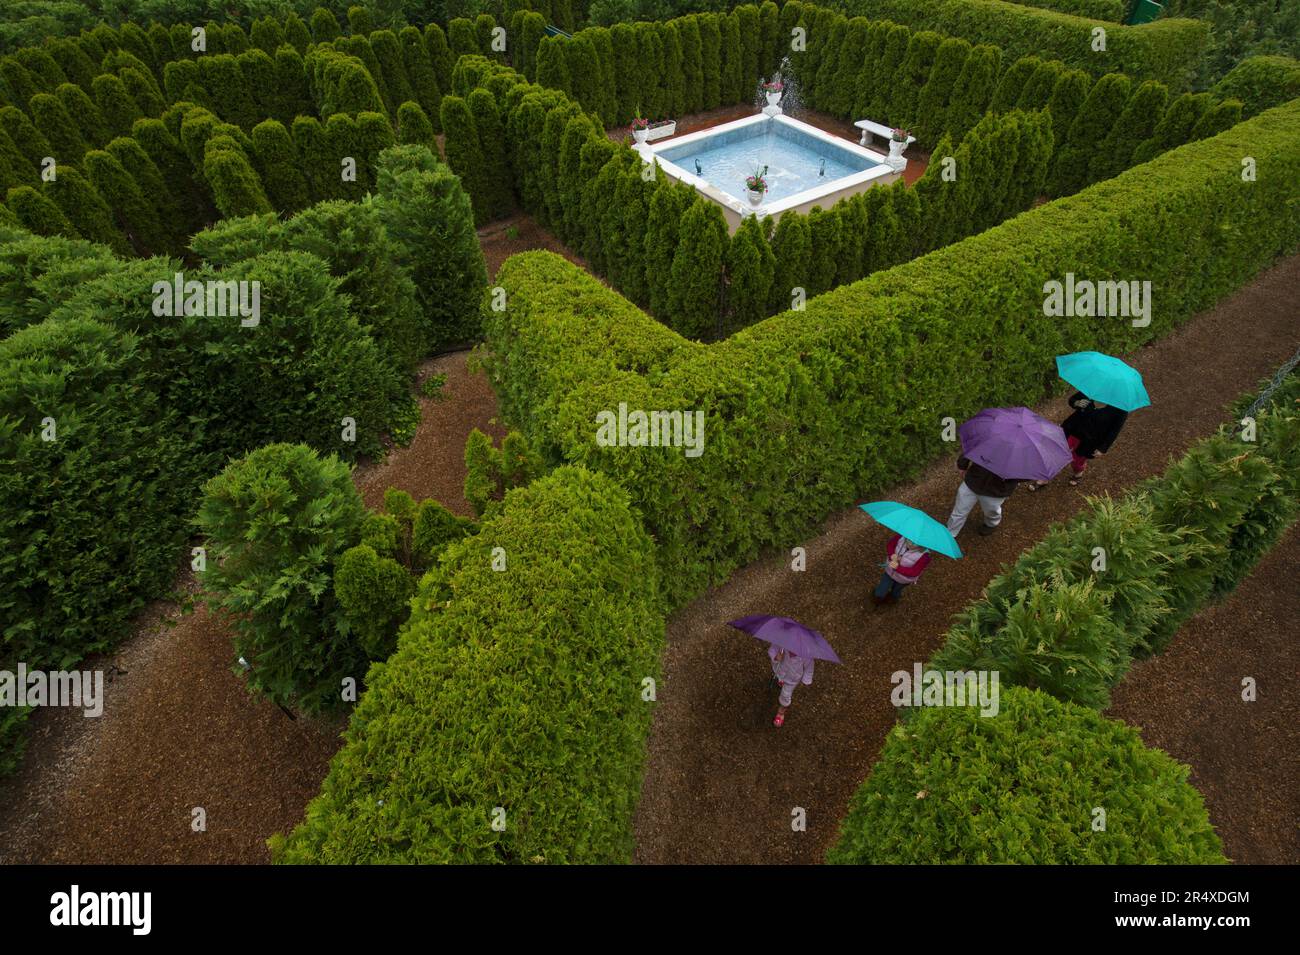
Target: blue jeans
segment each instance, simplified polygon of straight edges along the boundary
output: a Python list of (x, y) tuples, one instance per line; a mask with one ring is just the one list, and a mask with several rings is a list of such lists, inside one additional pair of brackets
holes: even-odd
[(890, 577), (887, 573), (883, 573), (880, 581), (874, 591), (875, 596), (879, 599), (882, 599), (892, 592), (895, 599), (901, 599), (906, 586)]

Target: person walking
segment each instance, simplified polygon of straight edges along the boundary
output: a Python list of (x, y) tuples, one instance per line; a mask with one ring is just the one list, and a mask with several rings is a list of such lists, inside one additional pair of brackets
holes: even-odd
[(873, 593), (873, 603), (877, 606), (896, 603), (900, 600), (907, 586), (915, 584), (931, 561), (931, 555), (924, 549), (917, 546), (896, 532), (888, 542), (886, 552), (887, 559), (881, 579)]
[(792, 651), (772, 645), (769, 649), (774, 680), (779, 684), (780, 690), (778, 711), (773, 722), (774, 726), (781, 727), (784, 722), (786, 710), (791, 704), (793, 690), (797, 684), (811, 685), (813, 680), (814, 658), (798, 656)]
[(1004, 478), (963, 456), (958, 459), (957, 466), (963, 473), (963, 480), (958, 489), (954, 506), (946, 525), (948, 531), (955, 538), (959, 535), (976, 503), (980, 505), (984, 520), (977, 532), (982, 536), (992, 535), (1001, 523), (1003, 503), (1014, 491), (1020, 481)]
[[(1117, 407), (1093, 400), (1081, 392), (1075, 392), (1068, 401), (1073, 412), (1062, 424), (1072, 456), (1071, 463), (1072, 475), (1069, 482), (1071, 486), (1078, 486), (1091, 459), (1102, 456), (1109, 451), (1125, 424), (1129, 413)], [(1049, 481), (1038, 481), (1029, 485), (1031, 490), (1048, 485)]]

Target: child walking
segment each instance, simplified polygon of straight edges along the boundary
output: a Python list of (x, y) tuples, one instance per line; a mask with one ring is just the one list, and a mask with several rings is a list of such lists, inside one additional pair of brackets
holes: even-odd
[(895, 533), (888, 542), (886, 552), (887, 561), (880, 581), (873, 592), (873, 603), (877, 606), (897, 603), (908, 585), (915, 584), (931, 561), (931, 556), (925, 549), (919, 548), (910, 541)]
[(813, 680), (814, 660), (810, 657), (800, 657), (791, 651), (771, 645), (768, 652), (772, 662), (773, 678), (780, 685), (779, 708), (774, 720), (774, 726), (779, 727), (783, 725), (786, 710), (790, 706), (795, 685), (801, 682), (806, 685), (811, 685)]

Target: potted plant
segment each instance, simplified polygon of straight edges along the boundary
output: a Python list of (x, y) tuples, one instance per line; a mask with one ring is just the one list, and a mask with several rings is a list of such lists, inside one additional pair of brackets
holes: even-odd
[(898, 159), (903, 158), (903, 153), (911, 137), (908, 130), (896, 128), (891, 131), (889, 154), (889, 159)]
[(783, 84), (779, 78), (762, 84), (769, 106), (777, 106), (780, 102), (783, 90)]
[(635, 139), (638, 144), (645, 144), (649, 130), (649, 122), (639, 114), (639, 107), (636, 114), (632, 121), (631, 126), (632, 132)]
[(752, 206), (757, 206), (761, 204), (768, 188), (764, 174), (765, 170), (756, 170), (753, 174), (747, 177), (746, 182), (747, 193), (749, 201)]

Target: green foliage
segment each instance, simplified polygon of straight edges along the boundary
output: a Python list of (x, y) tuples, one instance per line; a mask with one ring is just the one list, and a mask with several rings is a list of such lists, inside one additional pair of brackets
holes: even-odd
[[(894, 727), (868, 779), (855, 794), (827, 860), (831, 864), (1215, 864), (1227, 861), (1199, 793), (1187, 782), (1190, 768), (1143, 744), (1136, 729), (1036, 691), (1010, 687), (1001, 692), (999, 714), (984, 717), (976, 706), (925, 707), (910, 722)], [(1096, 832), (1092, 825), (1094, 806), (1106, 806), (1106, 828)]]
[(106, 245), (119, 254), (129, 255), (131, 251), (124, 235), (115, 227), (112, 209), (91, 183), (75, 168), (59, 165), (56, 180), (44, 184), (45, 193), (51, 198), (73, 225), (80, 237)]
[(1056, 84), (1048, 101), (1047, 108), (1052, 118), (1053, 144), (1063, 145), (1067, 140), (1069, 129), (1086, 99), (1092, 82), (1083, 70), (1071, 69), (1061, 75)]
[[(484, 203), (487, 219), (501, 218), (511, 213), (514, 206), (506, 155), (507, 146), (503, 127), (494, 96), (484, 88), (472, 90), (467, 101), (482, 158), (482, 166), (477, 178), (481, 179), (485, 188)], [(450, 152), (447, 159), (451, 165)]]
[(24, 228), (39, 236), (55, 236), (76, 237), (78, 233), (71, 223), (55, 203), (48, 197), (30, 186), (17, 186), (8, 190), (6, 201), (6, 206)]
[(398, 111), (397, 123), (398, 121), (397, 138), (399, 144), (419, 146), (432, 150), (436, 149), (435, 130), (427, 115), (417, 102), (410, 101), (402, 104)]
[(717, 16), (713, 14), (701, 14), (697, 18), (701, 41), (702, 85), (702, 108), (707, 110), (715, 108), (722, 103), (721, 92), (721, 30)]
[(234, 217), (273, 211), (260, 178), (243, 150), (234, 139), (223, 135), (209, 139), (204, 149), (203, 175), (211, 187), (216, 207), (224, 217)]
[(165, 253), (174, 249), (174, 238), (159, 219), (156, 208), (146, 199), (137, 183), (113, 155), (103, 150), (92, 150), (84, 155), (84, 165), (91, 182), (113, 211), (117, 226), (126, 236), (137, 253), (143, 256)]
[[(1178, 91), (1191, 84), (1209, 38), (1207, 24), (1197, 20), (1167, 18), (1140, 26), (1122, 26), (1020, 4), (968, 0), (835, 0), (834, 5), (849, 15), (862, 15), (874, 20), (889, 20), (915, 30), (931, 30), (947, 36), (962, 36), (973, 44), (989, 43), (1002, 48), (1006, 63), (1031, 55), (1063, 62), (1067, 67), (1083, 69), (1096, 79), (1110, 72), (1123, 72), (1138, 82), (1155, 79)], [(1105, 50), (1094, 49), (1093, 29), (1104, 26), (1106, 33)]]
[[(1300, 220), (1282, 213), (1300, 197), (1300, 102), (1259, 115), (1218, 136), (1165, 155), (1058, 203), (1033, 208), (981, 234), (810, 300), (804, 310), (787, 312), (708, 347), (685, 341), (558, 256), (533, 251), (509, 258), (495, 277), (509, 303), (503, 313), (483, 312), (489, 352), (488, 371), (505, 415), (549, 459), (597, 468), (625, 483), (655, 540), (669, 598), (677, 605), (764, 551), (807, 533), (832, 512), (902, 479), (944, 450), (932, 425), (935, 406), (959, 419), (989, 405), (1031, 405), (1045, 394), (1053, 356), (1087, 349), (1122, 355), (1166, 334), (1189, 316), (1213, 303), (1300, 243)], [(1133, 247), (1143, 249), (1143, 275), (1162, 291), (1144, 329), (1126, 322), (1082, 323), (1042, 319), (1042, 288), (1070, 271), (1096, 281), (1130, 279)], [(590, 422), (621, 400), (636, 408), (705, 408), (710, 450), (694, 461), (673, 453), (627, 455), (596, 446)], [(773, 296), (788, 307), (791, 281), (780, 277), (789, 260), (780, 247), (783, 217), (772, 240), (778, 269)], [(1243, 154), (1276, 173), (1246, 184), (1239, 175)], [(1098, 235), (1124, 235), (1123, 243), (1098, 242)], [(907, 369), (905, 390), (897, 385), (897, 369)]]
[[(940, 35), (931, 31), (920, 31), (911, 34), (905, 55), (898, 72), (896, 82), (890, 84), (892, 90), (887, 112), (877, 121), (894, 123), (903, 128), (909, 128), (918, 122), (917, 109), (919, 94), (930, 76), (937, 51), (943, 39)], [(863, 46), (867, 41), (867, 31), (863, 29)], [(846, 82), (842, 80), (838, 85), (847, 86)], [(851, 113), (853, 104), (848, 106)]]
[[(726, 259), (726, 269), (729, 279), (727, 294), (728, 319), (726, 329), (739, 329), (755, 323), (766, 316), (775, 271), (776, 259), (756, 217), (746, 217), (728, 245)], [(830, 265), (835, 266), (832, 258)]]
[(236, 653), (252, 664), (247, 676), (250, 687), (281, 703), (312, 712), (332, 711), (341, 705), (344, 678), (363, 679), (367, 660), (330, 584), (338, 563), (359, 538), (365, 508), (346, 465), (333, 456), (323, 457), (304, 445), (274, 444), (259, 448), (206, 482), (195, 522), (207, 541), (207, 568), (201, 579), (210, 606), (233, 615)]
[(464, 496), (479, 517), (489, 513), (511, 488), (525, 486), (544, 472), (544, 465), (539, 455), (532, 450), (521, 434), (511, 431), (503, 440), (500, 448), (495, 448), (489, 436), (475, 427), (467, 438), (464, 458), (467, 470), (463, 490)]
[[(33, 668), (64, 669), (93, 652), (108, 649), (125, 633), (132, 616), (171, 581), (186, 533), (185, 521), (198, 475), (210, 462), (187, 447), (182, 419), (143, 385), (142, 375), (149, 358), (139, 338), (81, 316), (24, 327), (0, 343), (0, 533), (7, 544), (0, 552), (0, 620), (4, 620), (0, 667), (11, 669), (18, 660)], [(35, 240), (69, 249), (61, 240)]]
[(1242, 120), (1243, 104), (1238, 100), (1229, 99), (1216, 103), (1198, 119), (1191, 132), (1191, 140), (1194, 141), (1208, 138), (1233, 127)]
[(420, 504), (414, 514), (411, 543), (411, 561), (414, 570), (421, 571), (433, 566), (439, 554), (450, 544), (478, 531), (475, 522), (454, 515), (438, 502), (428, 498)]
[(718, 324), (723, 258), (728, 242), (727, 227), (720, 208), (710, 201), (698, 196), (682, 217), (677, 248), (673, 259), (668, 300), (668, 324), (682, 336), (699, 339), (714, 333)]
[(812, 262), (812, 241), (807, 218), (799, 215), (786, 214), (778, 221), (772, 238), (771, 245), (775, 260), (775, 269), (770, 293), (769, 312), (778, 312), (792, 307), (796, 288), (802, 290), (801, 298), (806, 298)]
[(57, 88), (56, 95), (62, 103), (70, 116), (76, 116), (83, 134), (92, 144), (101, 145), (107, 142), (110, 137), (102, 115), (99, 109), (81, 87), (66, 82)]
[(922, 149), (932, 148), (945, 130), (949, 99), (953, 92), (971, 50), (970, 44), (960, 38), (950, 37), (943, 40), (935, 54), (934, 64), (929, 77), (919, 93), (916, 110), (917, 124), (913, 133)]
[(470, 200), (456, 176), (425, 147), (397, 146), (379, 155), (375, 202), (388, 235), (400, 244), (399, 262), (414, 280), (423, 316), (425, 353), (474, 340), (479, 336), (479, 307), (487, 286), (486, 264), (476, 236)]
[(1211, 107), (1214, 99), (1207, 93), (1196, 94), (1185, 93), (1172, 103), (1157, 125), (1153, 135), (1135, 149), (1132, 159), (1134, 164), (1144, 163), (1169, 150), (1193, 140), (1193, 130), (1199, 120)]
[(39, 93), (31, 98), (29, 109), (34, 123), (51, 147), (51, 154), (59, 164), (78, 162), (88, 147), (79, 130), (79, 126), (56, 96), (46, 93)]
[(302, 173), (302, 162), (285, 127), (275, 119), (266, 119), (253, 128), (251, 135), (259, 169), (268, 199), (275, 208), (284, 213), (292, 214), (305, 208), (310, 202), (309, 184)]
[(1158, 122), (1163, 116), (1168, 98), (1168, 90), (1164, 85), (1154, 81), (1147, 81), (1138, 87), (1092, 157), (1088, 182), (1096, 182), (1118, 174), (1130, 165), (1135, 149), (1153, 135)]
[(338, 559), (333, 576), (333, 586), (340, 612), (352, 636), (369, 660), (385, 660), (396, 647), (396, 633), (409, 614), (409, 600), (415, 589), (415, 583), (407, 569), (391, 557), (380, 556), (369, 546), (362, 544), (344, 551)]
[(1201, 88), (1259, 54), (1282, 54), (1291, 58), (1300, 57), (1300, 9), (1293, 3), (1268, 0), (1168, 0), (1164, 5), (1167, 16), (1192, 17), (1206, 22), (1210, 28), (1210, 41), (1205, 55), (1201, 60), (1197, 87)]
[(1218, 99), (1237, 99), (1243, 102), (1243, 115), (1249, 117), (1293, 99), (1300, 98), (1300, 61), (1282, 56), (1253, 56), (1238, 63), (1210, 91)]
[[(645, 678), (658, 679), (663, 632), (651, 542), (628, 509), (627, 493), (606, 478), (569, 467), (511, 495), (478, 534), (454, 544), (420, 585), (411, 619), (391, 660), (375, 666), (343, 748), (304, 822), (290, 836), (271, 841), (276, 862), (323, 862), (626, 862), (632, 855), (632, 816), (638, 797), (651, 711), (637, 691)], [(507, 806), (511, 823), (499, 832), (484, 822), (495, 805)], [(506, 571), (493, 570), (494, 547), (507, 554)]]
[(1127, 76), (1109, 73), (1094, 84), (1069, 129), (1066, 140), (1058, 146), (1050, 181), (1052, 196), (1069, 195), (1088, 185), (1091, 161), (1098, 148), (1120, 117), (1129, 99), (1131, 84)]
[[(966, 60), (950, 98), (946, 116), (946, 131), (958, 144), (984, 115), (995, 90), (1000, 64), (1001, 53), (996, 47), (982, 45), (974, 48)], [(1046, 96), (1038, 106), (1046, 105)]]

